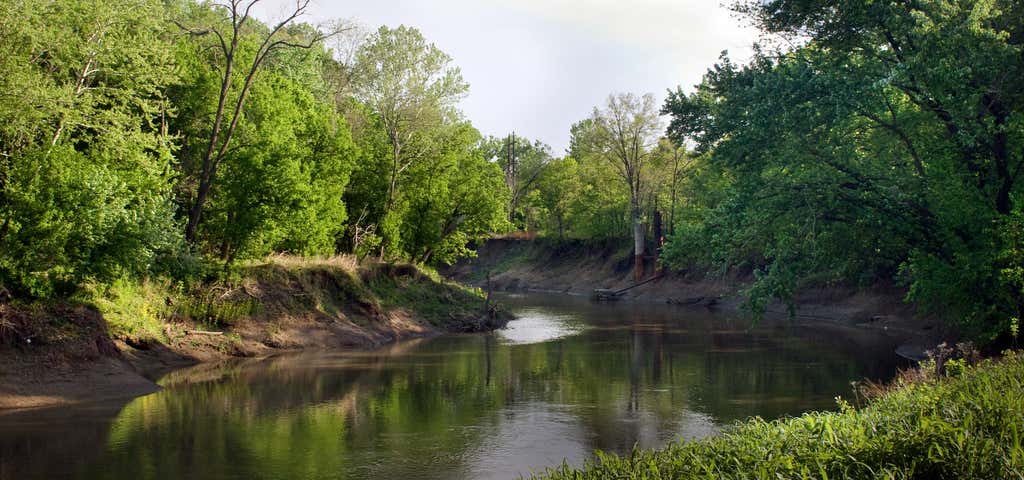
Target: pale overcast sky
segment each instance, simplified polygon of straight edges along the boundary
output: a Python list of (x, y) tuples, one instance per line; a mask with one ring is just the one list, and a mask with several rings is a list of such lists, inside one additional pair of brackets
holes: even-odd
[[(667, 89), (681, 85), (689, 91), (725, 49), (737, 61), (746, 62), (757, 33), (732, 15), (720, 0), (375, 0), (352, 2), (314, 0), (305, 21), (315, 23), (332, 19), (352, 19), (372, 30), (382, 25), (395, 26), (402, 24), (418, 28), (426, 38), (454, 58), (470, 85), (469, 96), (460, 104), (466, 115), (484, 135), (503, 136), (514, 130), (517, 134), (546, 142), (559, 157), (568, 144), (570, 125), (584, 118), (612, 92), (654, 93), (661, 102)], [(257, 16), (267, 21), (292, 0), (267, 0)]]

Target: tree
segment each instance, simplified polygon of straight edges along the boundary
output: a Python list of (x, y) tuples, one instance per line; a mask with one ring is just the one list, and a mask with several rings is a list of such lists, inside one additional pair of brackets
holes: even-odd
[(230, 262), (238, 256), (255, 257), (282, 251), (305, 255), (329, 255), (334, 253), (337, 240), (345, 225), (347, 214), (343, 196), (355, 155), (348, 126), (328, 102), (318, 100), (303, 86), (274, 72), (266, 72), (262, 80), (254, 85), (245, 123), (236, 132), (237, 144), (222, 161), (223, 175), (218, 193), (210, 198), (207, 220), (204, 225), (207, 240), (219, 245), (220, 259)]
[(454, 115), (455, 104), (464, 96), (468, 89), (459, 69), (451, 65), (451, 58), (434, 45), (428, 43), (417, 29), (403, 26), (393, 29), (382, 26), (376, 33), (370, 36), (357, 52), (353, 72), (354, 90), (358, 99), (369, 106), (379, 121), (390, 144), (390, 161), (382, 221), (387, 221), (396, 201), (396, 197), (403, 174), (416, 163), (435, 156), (437, 148), (432, 134)]
[[(296, 0), (294, 6), (286, 16), (267, 30), (256, 34), (253, 43), (255, 50), (247, 51), (246, 35), (254, 35), (248, 26), (259, 23), (250, 16), (251, 10), (260, 0), (231, 0), (225, 4), (214, 4), (214, 9), (227, 17), (213, 25), (202, 27), (190, 27), (178, 22), (179, 27), (195, 37), (213, 36), (217, 40), (212, 44), (221, 56), (215, 60), (221, 72), (219, 93), (208, 136), (207, 146), (201, 158), (198, 187), (190, 208), (185, 233), (186, 240), (194, 242), (205, 204), (216, 179), (217, 170), (228, 151), (233, 136), (243, 115), (246, 100), (258, 71), (271, 55), (280, 50), (291, 48), (308, 49), (337, 32), (301, 31), (307, 35), (289, 36), (287, 31), (306, 10), (311, 0)], [(240, 61), (244, 76), (239, 86), (233, 76)], [(228, 25), (226, 30), (222, 25), (225, 21)]]
[(681, 146), (667, 138), (661, 138), (653, 155), (655, 181), (661, 180), (667, 184), (669, 199), (669, 212), (668, 235), (674, 234), (675, 230), (677, 203), (680, 192), (680, 185), (688, 170), (692, 167), (693, 161), (685, 146)]
[(591, 149), (615, 167), (621, 179), (628, 185), (634, 244), (635, 277), (638, 281), (643, 273), (644, 237), (641, 203), (644, 165), (661, 132), (661, 124), (653, 95), (647, 94), (641, 97), (628, 93), (610, 94), (603, 109), (595, 108), (591, 116), (592, 128), (588, 135)]
[(1008, 318), (1020, 317), (1024, 304), (1012, 265), (1019, 262), (1011, 230), (1019, 211), (1020, 179), (1017, 173), (1024, 164), (1024, 136), (1020, 121), (1024, 95), (1020, 82), (1006, 82), (1024, 73), (1020, 55), (1023, 27), (1020, 2), (999, 1), (985, 2), (824, 2), (812, 0), (781, 0), (770, 2), (743, 1), (737, 6), (768, 33), (801, 40), (782, 50), (758, 49), (749, 65), (736, 66), (725, 55), (693, 93), (673, 92), (663, 110), (673, 117), (668, 131), (675, 141), (694, 141), (710, 166), (731, 180), (726, 200), (717, 204), (702, 241), (724, 262), (752, 266), (758, 279), (751, 293), (792, 299), (794, 290), (807, 282), (855, 282), (859, 284), (891, 279), (907, 282), (910, 297), (927, 311), (947, 315), (975, 334), (994, 335), (1007, 329)]
[(403, 195), (395, 207), (395, 213), (401, 216), (402, 226), (399, 236), (401, 249), (417, 263), (453, 263), (456, 259), (473, 254), (466, 248), (470, 239), (502, 229), (506, 223), (505, 208), (509, 195), (503, 183), (501, 172), (497, 165), (485, 159), (480, 144), (481, 139), (478, 131), (466, 121), (445, 126), (436, 139), (439, 148), (437, 156), (430, 162), (421, 162), (411, 167)]
[(537, 180), (551, 160), (551, 147), (538, 140), (533, 142), (521, 136), (517, 136), (513, 133), (504, 139), (492, 137), (485, 139), (482, 146), (486, 158), (498, 164), (504, 173), (505, 182), (510, 194), (507, 209), (509, 221), (517, 228), (528, 229), (527, 216), (518, 211), (524, 199), (534, 187)]
[(581, 189), (581, 175), (578, 162), (570, 156), (550, 161), (536, 182), (537, 201), (542, 207), (546, 218), (545, 224), (549, 229), (553, 228), (557, 233), (559, 240), (565, 240), (567, 232), (571, 230), (572, 211), (573, 207), (578, 201)]
[(0, 5), (0, 63), (6, 72), (0, 79), (0, 157), (0, 291), (9, 289), (16, 295), (41, 297), (68, 293), (84, 280), (108, 280), (119, 275), (146, 272), (155, 257), (175, 248), (172, 206), (169, 201), (170, 185), (169, 166), (175, 147), (164, 122), (173, 112), (160, 92), (176, 79), (170, 47), (162, 40), (163, 18), (160, 2), (144, 0), (78, 0), (58, 2), (28, 0)]

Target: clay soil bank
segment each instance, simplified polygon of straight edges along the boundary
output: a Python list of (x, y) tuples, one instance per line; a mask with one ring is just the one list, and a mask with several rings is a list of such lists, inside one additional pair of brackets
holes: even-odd
[[(455, 280), (487, 289), (489, 275), (490, 287), (497, 291), (538, 291), (590, 296), (598, 289), (621, 290), (636, 285), (629, 245), (616, 243), (572, 242), (555, 242), (537, 239), (495, 238), (481, 243), (477, 249), (478, 256), (461, 262), (441, 273)], [(943, 341), (953, 341), (958, 337), (955, 332), (944, 327), (938, 319), (917, 315), (913, 306), (904, 301), (906, 290), (890, 285), (882, 285), (872, 288), (827, 287), (807, 288), (797, 292), (795, 320), (808, 328), (822, 328), (840, 326), (872, 330), (893, 338), (901, 345), (899, 353), (909, 358), (922, 357), (925, 351)], [(751, 275), (737, 274), (714, 276), (696, 272), (659, 271), (651, 259), (645, 264), (646, 278), (662, 277), (622, 293), (618, 300), (677, 304), (681, 308), (708, 308), (736, 312), (745, 311), (743, 290), (751, 284)], [(789, 317), (789, 307), (779, 301), (768, 306), (766, 316)]]
[(240, 279), (199, 287), (183, 295), (165, 295), (163, 289), (137, 288), (150, 293), (117, 304), (134, 305), (136, 312), (83, 302), (15, 303), (0, 304), (0, 415), (25, 408), (39, 408), (131, 398), (160, 390), (155, 380), (170, 370), (205, 362), (215, 362), (234, 357), (261, 357), (305, 349), (371, 349), (397, 340), (456, 332), (486, 331), (502, 326), (511, 317), (493, 308), (485, 312), (482, 293), (409, 265), (376, 264), (360, 265), (348, 258), (317, 260), (280, 257), (242, 268)]

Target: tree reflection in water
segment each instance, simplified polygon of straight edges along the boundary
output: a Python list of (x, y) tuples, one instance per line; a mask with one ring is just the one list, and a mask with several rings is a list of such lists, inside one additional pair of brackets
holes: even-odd
[(534, 295), (504, 299), (526, 319), (509, 333), (414, 340), (362, 353), (317, 352), (200, 366), (170, 374), (160, 382), (168, 388), (118, 408), (0, 417), (0, 477), (7, 478), (508, 478), (563, 461), (579, 462), (595, 449), (624, 453), (636, 445), (650, 448), (677, 438), (697, 438), (712, 434), (723, 424), (753, 415), (769, 418), (834, 407), (834, 395), (849, 395), (849, 381), (863, 377), (886, 378), (895, 369), (891, 343), (861, 331), (802, 327), (785, 322), (764, 322), (753, 329), (748, 321), (667, 306), (630, 304), (596, 305), (580, 299)]

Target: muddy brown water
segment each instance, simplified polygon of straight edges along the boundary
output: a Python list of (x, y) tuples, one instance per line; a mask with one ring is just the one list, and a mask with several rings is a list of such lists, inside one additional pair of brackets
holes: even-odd
[(310, 352), (265, 359), (202, 365), (169, 374), (160, 380), (165, 390), (130, 401), (0, 415), (0, 479), (132, 479), (165, 478), (230, 479), (354, 479), (371, 478), (438, 479), (514, 478), (551, 466), (582, 463), (597, 449), (625, 454), (634, 447), (658, 447), (677, 439), (696, 439), (716, 434), (723, 426), (748, 417), (780, 418), (818, 409), (835, 409), (835, 396), (852, 397), (851, 381), (866, 378), (883, 380), (892, 376), (898, 364), (892, 341), (869, 332), (826, 325), (795, 324), (784, 319), (764, 320), (753, 327), (748, 319), (680, 307), (634, 303), (596, 304), (579, 297), (533, 294), (501, 298), (519, 317), (506, 330), (487, 335), (449, 336), (403, 342), (370, 352)]

